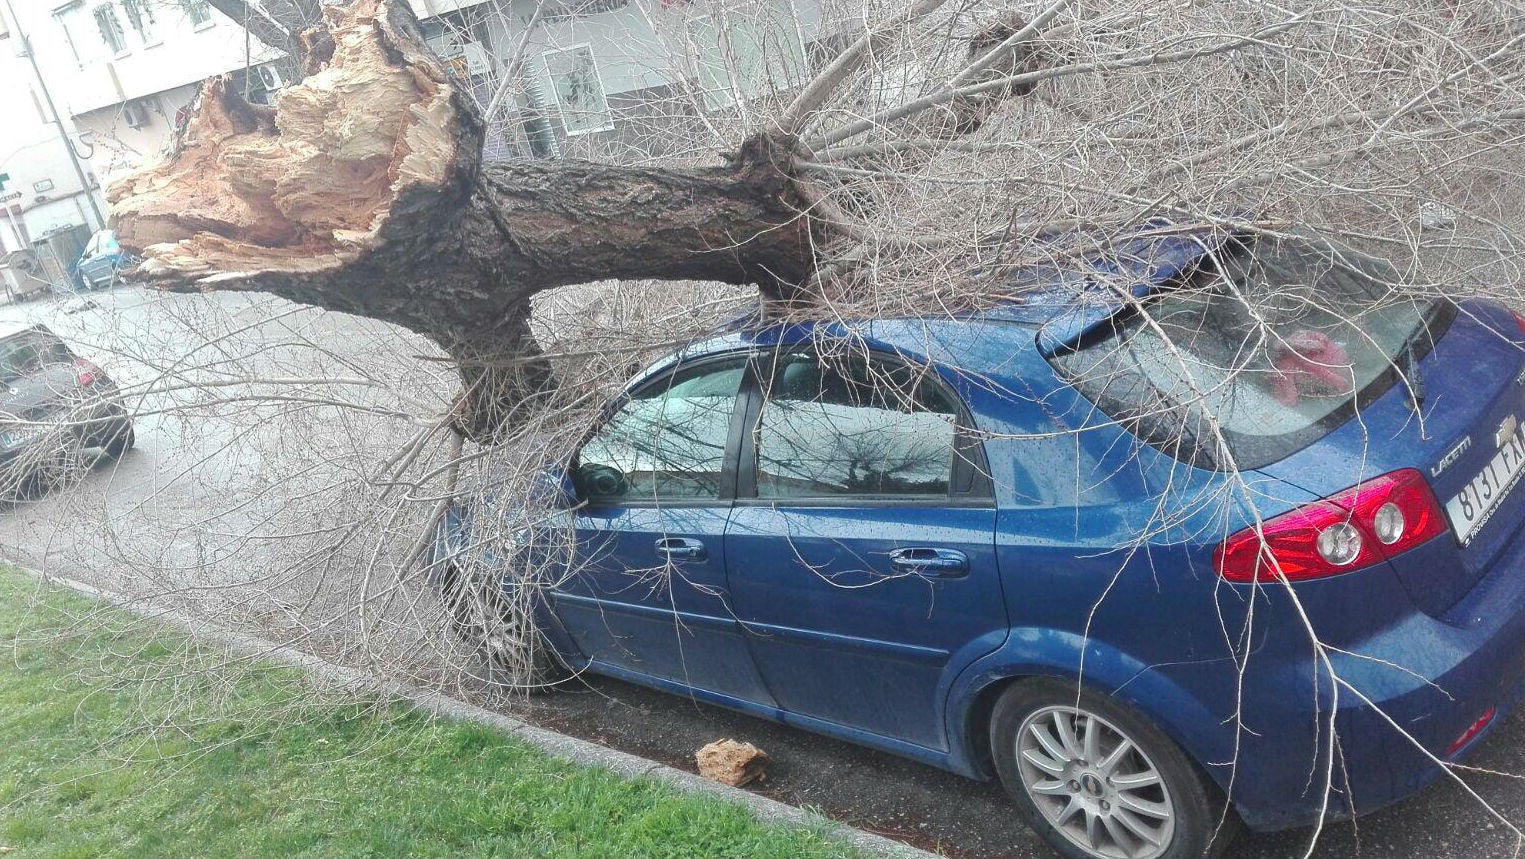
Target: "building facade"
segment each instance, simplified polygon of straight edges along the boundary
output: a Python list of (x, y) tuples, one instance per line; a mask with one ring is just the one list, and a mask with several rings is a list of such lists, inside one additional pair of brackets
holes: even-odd
[(78, 142), (65, 115), (61, 129), (32, 70), (20, 32), (0, 4), (0, 78), (8, 85), (0, 87), (0, 266), (13, 251), (31, 247), (34, 237), (41, 237), (61, 228), (80, 226), (90, 231), (101, 226), (104, 206), (93, 171), (76, 168), (77, 160), (71, 150)]

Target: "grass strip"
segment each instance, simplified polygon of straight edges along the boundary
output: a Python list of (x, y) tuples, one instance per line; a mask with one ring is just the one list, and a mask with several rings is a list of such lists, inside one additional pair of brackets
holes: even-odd
[(294, 669), (244, 660), (158, 623), (0, 567), (0, 845), (18, 857), (355, 857), (388, 856), (641, 857), (837, 857), (853, 853), (825, 828), (792, 828), (758, 822), (743, 806), (551, 758), (490, 728), (437, 718), (400, 705), (350, 699)]

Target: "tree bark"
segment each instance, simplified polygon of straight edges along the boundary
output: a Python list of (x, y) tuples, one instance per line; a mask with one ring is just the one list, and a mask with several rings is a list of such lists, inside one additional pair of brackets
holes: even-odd
[(244, 103), (223, 78), (207, 82), (168, 160), (112, 186), (113, 221), (124, 244), (142, 250), (141, 276), (168, 290), (258, 290), (307, 304), (387, 320), (432, 337), (458, 362), (466, 389), (458, 426), (472, 438), (489, 442), (551, 377), (528, 328), (529, 298), (543, 289), (607, 278), (701, 279), (760, 286), (768, 296), (789, 300), (813, 270), (815, 239), (789, 174), (791, 142), (756, 135), (719, 166), (662, 169), (622, 167), (574, 161), (522, 161), (481, 165), (482, 125), (468, 96), (458, 90), (430, 53), (405, 2), (360, 0), (348, 7), (329, 7), (325, 39), (306, 33), (304, 42), (326, 46), (307, 57), (308, 78), (281, 92), (274, 110)]

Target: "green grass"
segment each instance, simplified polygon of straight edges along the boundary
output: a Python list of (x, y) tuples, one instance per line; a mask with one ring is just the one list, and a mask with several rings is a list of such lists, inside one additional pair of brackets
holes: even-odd
[(470, 856), (639, 857), (685, 856), (826, 857), (851, 853), (821, 828), (785, 828), (759, 823), (741, 806), (558, 761), (488, 728), (438, 719), (396, 705), (344, 703), (292, 669), (231, 661), (227, 653), (193, 643), (182, 634), (0, 567), (0, 844), (15, 857), (249, 857)]

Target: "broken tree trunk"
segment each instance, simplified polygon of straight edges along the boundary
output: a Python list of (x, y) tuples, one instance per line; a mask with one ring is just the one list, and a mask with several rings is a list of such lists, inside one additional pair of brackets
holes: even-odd
[[(817, 250), (829, 239), (860, 241), (854, 219), (873, 220), (878, 213), (846, 211), (838, 202), (853, 186), (800, 176), (812, 157), (796, 138), (827, 96), (843, 84), (890, 29), (868, 32), (804, 88), (784, 118), (749, 138), (722, 165), (660, 168), (556, 160), (482, 164), (483, 125), (469, 96), (461, 91), (426, 45), (406, 0), (355, 0), (347, 6), (323, 6), (324, 25), (290, 37), (306, 73), (303, 81), (280, 92), (275, 108), (247, 104), (222, 78), (204, 83), (192, 115), (164, 161), (116, 184), (108, 191), (118, 234), (146, 259), (136, 274), (167, 290), (263, 290), (295, 301), (393, 322), (435, 339), (457, 363), (465, 388), (455, 426), (473, 440), (491, 442), (549, 385), (552, 375), (528, 325), (531, 297), (541, 290), (604, 279), (704, 280), (757, 285), (774, 306), (809, 297), (836, 268), (817, 270)], [(972, 35), (965, 78), (996, 81), (1044, 60), (1025, 44), (1038, 24), (1007, 13)], [(953, 101), (924, 129), (934, 137), (959, 136), (980, 127), (1001, 98), (1025, 95), (1032, 87), (1012, 86)], [(304, 21), (315, 0), (283, 0), (267, 7)], [(921, 0), (903, 16), (908, 21), (938, 8), (942, 0)], [(217, 0), (236, 13), (244, 0)]]
[(458, 362), (466, 391), (457, 427), (474, 440), (491, 441), (547, 383), (550, 373), (528, 329), (529, 297), (544, 289), (608, 278), (699, 279), (760, 286), (766, 294), (787, 299), (812, 272), (814, 237), (788, 172), (790, 144), (759, 135), (718, 166), (659, 169), (564, 161), (480, 162), (483, 128), (473, 105), (430, 53), (405, 2), (359, 0), (348, 7), (326, 7), (324, 32), (304, 34), (308, 77), (281, 92), (274, 109), (247, 104), (221, 78), (204, 83), (193, 114), (164, 161), (111, 187), (112, 218), (123, 242), (144, 255), (138, 275), (167, 290), (251, 290), (396, 323), (433, 338)]

